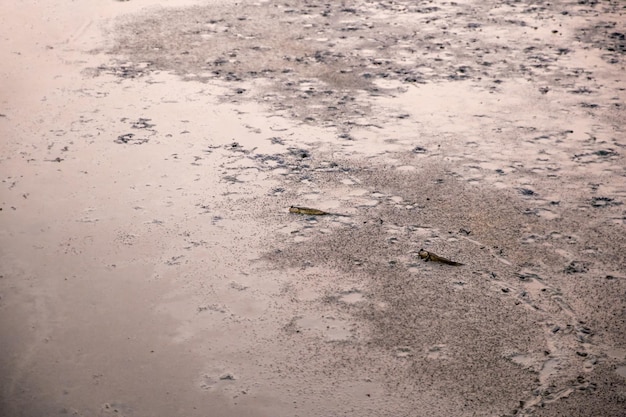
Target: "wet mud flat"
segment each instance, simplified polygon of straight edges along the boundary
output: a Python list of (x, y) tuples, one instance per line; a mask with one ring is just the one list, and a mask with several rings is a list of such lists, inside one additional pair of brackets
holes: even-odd
[[(329, 137), (301, 147), (298, 132), (264, 138), (279, 146), (287, 143), (288, 153), (268, 155), (249, 150), (247, 157), (282, 178), (283, 186), (269, 191), (270, 201), (255, 215), (283, 210), (295, 201), (337, 211), (346, 210), (354, 217), (270, 216), (271, 230), (279, 228), (274, 250), (261, 258), (294, 279), (281, 290), (296, 300), (280, 341), (289, 359), (275, 366), (299, 388), (309, 375), (325, 374), (325, 383), (340, 391), (342, 385), (332, 382), (336, 371), (380, 381), (387, 395), (400, 399), (407, 415), (522, 414), (556, 415), (569, 408), (604, 410), (602, 414), (617, 415), (624, 404), (623, 353), (626, 331), (624, 293), (624, 195), (623, 123), (624, 9), (619, 3), (429, 2), (265, 2), (238, 7), (192, 8), (146, 18), (122, 27), (116, 52), (151, 70), (169, 70), (192, 82), (227, 82), (225, 101), (262, 101), (272, 116), (286, 117), (327, 129)], [(460, 259), (467, 265), (457, 268), (422, 263), (416, 252), (422, 247)], [(306, 299), (313, 287), (320, 296)]]
[[(274, 415), (447, 416), (454, 415), (619, 416), (626, 406), (626, 270), (625, 57), (626, 11), (622, 2), (569, 1), (565, 2), (486, 1), (374, 2), (261, 1), (236, 4), (227, 2), (130, 14), (119, 19), (108, 34), (110, 45), (90, 52), (101, 62), (83, 67), (85, 88), (75, 91), (89, 110), (68, 129), (49, 129), (47, 149), (21, 149), (30, 166), (72, 170), (82, 152), (101, 152), (98, 166), (89, 169), (92, 178), (115, 178), (117, 185), (106, 186), (129, 204), (103, 203), (126, 214), (112, 217), (95, 208), (80, 213), (81, 227), (57, 244), (53, 255), (69, 261), (57, 273), (73, 280), (83, 264), (78, 255), (86, 253), (107, 283), (91, 278), (73, 293), (54, 283), (54, 293), (76, 302), (74, 309), (53, 299), (39, 305), (39, 318), (47, 317), (46, 345), (23, 357), (7, 391), (25, 401), (28, 383), (36, 380), (43, 392), (55, 381), (50, 370), (69, 375), (62, 395), (44, 397), (65, 413), (140, 416), (166, 411), (188, 415)], [(102, 332), (123, 347), (89, 345), (83, 322), (71, 332), (58, 322), (93, 304), (114, 322)], [(96, 297), (80, 300), (94, 284), (120, 312), (109, 312)], [(80, 367), (70, 370), (71, 355), (58, 354), (73, 343), (83, 346)], [(423, 261), (418, 252), (422, 249), (464, 264), (457, 266)], [(330, 215), (289, 213), (291, 205), (319, 208)], [(39, 365), (44, 353), (64, 358), (58, 366)], [(28, 193), (20, 181), (8, 181), (11, 192)], [(17, 263), (5, 269), (7, 278), (27, 267)], [(25, 196), (2, 210), (20, 212)], [(139, 375), (152, 382), (132, 388)], [(78, 388), (88, 373), (92, 388)], [(107, 369), (107, 352), (118, 352)], [(28, 375), (43, 370), (41, 380)]]

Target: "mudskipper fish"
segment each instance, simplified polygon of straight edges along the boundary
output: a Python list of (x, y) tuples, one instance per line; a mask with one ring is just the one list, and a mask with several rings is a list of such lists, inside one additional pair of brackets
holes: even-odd
[(419, 257), (425, 260), (426, 262), (429, 261), (437, 262), (449, 265), (458, 266), (464, 265), (462, 263), (456, 262), (427, 251), (423, 249), (419, 249), (421, 250), (418, 253)]

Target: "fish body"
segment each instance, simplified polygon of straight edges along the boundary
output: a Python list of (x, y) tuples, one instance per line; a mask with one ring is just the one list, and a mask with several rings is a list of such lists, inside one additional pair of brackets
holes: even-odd
[(289, 212), (292, 213), (308, 215), (326, 215), (330, 214), (330, 213), (320, 210), (312, 208), (302, 207), (292, 206), (289, 208)]
[(294, 206), (289, 207), (289, 212), (291, 213), (307, 215), (324, 215), (335, 216), (350, 217), (350, 215), (337, 213), (326, 212), (318, 209), (304, 207)]
[(421, 250), (418, 253), (419, 257), (425, 260), (426, 262), (429, 261), (437, 262), (449, 265), (458, 266), (464, 265), (462, 263), (456, 262), (427, 251), (423, 249), (419, 249)]

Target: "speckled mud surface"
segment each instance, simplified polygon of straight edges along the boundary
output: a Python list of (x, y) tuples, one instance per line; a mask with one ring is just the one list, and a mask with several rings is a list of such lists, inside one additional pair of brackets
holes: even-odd
[[(6, 353), (0, 361), (2, 406), (10, 416), (62, 415), (187, 416), (621, 416), (626, 408), (626, 235), (625, 92), (626, 10), (623, 1), (431, 1), (301, 1), (213, 2), (176, 8), (145, 8), (150, 2), (113, 2), (115, 20), (93, 21), (94, 41), (81, 43), (92, 23), (83, 26), (65, 42), (50, 46), (69, 67), (53, 67), (48, 74), (59, 73), (31, 120), (24, 104), (3, 100), (1, 125), (11, 139), (3, 143), (0, 254), (0, 329)], [(417, 254), (421, 248), (464, 264), (455, 266), (423, 261)], [(335, 214), (315, 216), (288, 213), (291, 204), (316, 208)]]

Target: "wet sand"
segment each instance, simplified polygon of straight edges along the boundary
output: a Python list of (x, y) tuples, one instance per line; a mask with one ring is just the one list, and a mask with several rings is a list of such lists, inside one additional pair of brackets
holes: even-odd
[[(0, 200), (0, 409), (5, 416), (434, 416), (621, 416), (626, 406), (626, 246), (625, 91), (626, 11), (621, 1), (529, 2), (525, 1), (389, 2), (248, 2), (68, 1), (33, 0), (3, 6), (0, 112), (2, 189)], [(455, 266), (421, 260), (420, 248), (464, 264)], [(317, 208), (335, 214), (319, 216), (288, 213), (291, 205)]]

